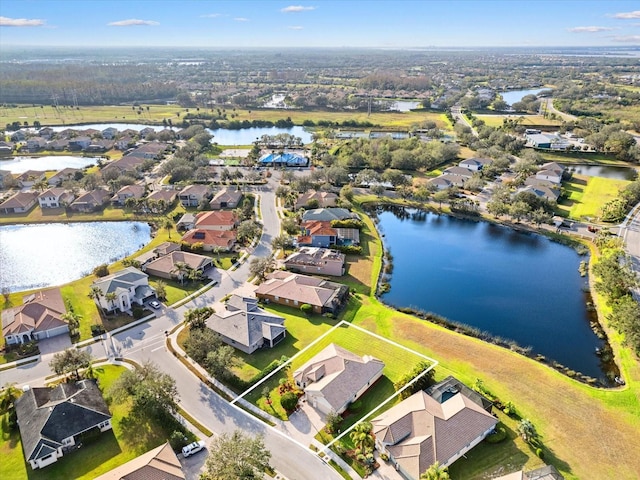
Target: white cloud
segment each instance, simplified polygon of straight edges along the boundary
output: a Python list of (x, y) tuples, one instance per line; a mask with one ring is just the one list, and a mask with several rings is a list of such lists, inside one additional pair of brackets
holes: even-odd
[(288, 26), (287, 28), (291, 30), (301, 30), (304, 28), (301, 26)]
[(132, 19), (123, 20), (114, 22), (111, 22), (106, 25), (111, 26), (115, 26), (119, 27), (126, 26), (154, 26), (159, 25), (159, 22), (148, 20)]
[(612, 38), (612, 41), (616, 42), (625, 43), (636, 43), (640, 44), (640, 35), (628, 35), (626, 36), (616, 36)]
[(235, 21), (240, 22), (248, 22), (249, 20), (248, 18), (242, 17), (238, 17), (234, 18)]
[(569, 28), (568, 31), (574, 33), (595, 33), (605, 31), (610, 31), (615, 29), (610, 27), (594, 26), (579, 26), (581, 27), (577, 27)]
[(291, 5), (281, 9), (280, 11), (283, 13), (292, 13), (306, 11), (311, 11), (316, 9), (316, 7), (312, 6)]
[(0, 26), (17, 27), (31, 27), (44, 26), (46, 21), (39, 19), (12, 18), (0, 16)]
[(226, 16), (226, 15), (219, 13), (213, 13), (211, 14), (206, 14), (200, 15), (200, 18), (217, 18), (221, 17)]
[(627, 12), (617, 13), (611, 16), (614, 18), (619, 19), (640, 19), (640, 10), (635, 10), (637, 11)]

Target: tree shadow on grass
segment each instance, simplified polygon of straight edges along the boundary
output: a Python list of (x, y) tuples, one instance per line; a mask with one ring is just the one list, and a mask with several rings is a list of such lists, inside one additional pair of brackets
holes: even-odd
[(134, 415), (129, 415), (122, 418), (119, 422), (120, 437), (122, 441), (131, 446), (137, 451), (144, 452), (156, 446), (161, 428), (153, 420), (146, 418), (140, 418)]

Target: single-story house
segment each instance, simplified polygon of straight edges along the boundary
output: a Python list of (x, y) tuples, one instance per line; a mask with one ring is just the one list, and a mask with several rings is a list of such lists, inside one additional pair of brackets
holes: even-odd
[(45, 179), (45, 172), (41, 171), (29, 170), (22, 173), (15, 178), (21, 188), (33, 187), (37, 183)]
[(217, 210), (229, 208), (230, 209), (238, 207), (240, 200), (242, 197), (242, 192), (234, 189), (225, 188), (215, 194), (209, 204), (213, 210)]
[[(438, 190), (444, 190), (452, 187), (455, 184), (450, 180), (452, 179), (446, 178), (450, 176), (439, 175), (441, 176), (430, 179), (426, 182), (428, 187), (434, 188)], [(454, 179), (459, 182), (461, 179)]]
[(113, 469), (106, 473), (95, 478), (95, 480), (185, 480), (186, 478), (179, 460), (168, 442), (133, 459), (128, 462)]
[(48, 142), (47, 147), (50, 150), (59, 151), (63, 151), (68, 149), (69, 147), (69, 140), (65, 138), (56, 138), (58, 139), (51, 140)]
[(452, 377), (448, 378), (425, 391), (421, 391), (416, 393), (372, 420), (376, 448), (389, 456), (389, 462), (408, 480), (418, 480), (421, 474), (437, 461), (444, 467), (449, 466), (483, 440), (494, 428), (499, 420), (490, 413), (491, 403)]
[(148, 274), (167, 279), (176, 279), (181, 280), (185, 274), (176, 269), (176, 264), (183, 263), (192, 269), (203, 273), (212, 266), (212, 259), (209, 257), (192, 253), (176, 250), (166, 254), (162, 255), (142, 266), (143, 271)]
[(139, 262), (139, 264), (143, 267), (151, 261), (175, 251), (179, 251), (182, 247), (178, 244), (173, 242), (164, 242), (152, 250), (135, 257), (135, 261)]
[(362, 357), (332, 343), (299, 368), (293, 374), (293, 378), (297, 386), (304, 390), (307, 402), (313, 407), (326, 414), (332, 411), (341, 414), (354, 402), (359, 398), (382, 376), (385, 365), (380, 359), (367, 355)]
[(143, 158), (126, 155), (119, 159), (111, 162), (104, 166), (101, 171), (103, 175), (110, 171), (114, 171), (120, 174), (127, 172), (137, 172), (142, 166), (145, 160)]
[(127, 199), (130, 198), (139, 199), (143, 197), (146, 190), (145, 185), (135, 184), (124, 186), (117, 191), (110, 200), (115, 205), (124, 205)]
[(259, 348), (267, 346), (271, 348), (286, 337), (286, 329), (284, 325), (284, 318), (266, 311), (258, 306), (258, 299), (239, 296), (234, 294), (225, 303), (225, 311), (213, 313), (206, 321), (208, 327), (219, 334), (224, 342), (246, 353), (250, 354)]
[(167, 150), (168, 146), (166, 143), (158, 142), (154, 141), (154, 142), (145, 143), (141, 145), (127, 155), (138, 157), (148, 160), (154, 160), (159, 159), (166, 150)]
[(236, 240), (236, 232), (233, 230), (217, 230), (193, 229), (184, 234), (181, 241), (190, 245), (201, 243), (205, 251), (212, 251), (216, 249), (227, 251), (231, 250), (235, 244)]
[(332, 227), (331, 222), (321, 221), (306, 221), (302, 223), (302, 234), (296, 240), (297, 246), (329, 247), (333, 245), (360, 245), (359, 229), (349, 228)]
[(103, 207), (106, 202), (108, 201), (111, 196), (110, 192), (101, 188), (99, 188), (84, 193), (71, 203), (70, 208), (73, 210), (83, 212), (91, 212)]
[[(119, 310), (124, 313), (130, 311), (133, 304), (143, 305), (144, 301), (155, 296), (155, 290), (148, 284), (148, 275), (139, 270), (134, 267), (127, 267), (122, 270), (113, 274), (103, 277), (94, 282), (91, 287), (97, 287), (101, 293), (99, 294), (98, 298), (94, 299), (98, 306), (108, 312)], [(111, 293), (115, 293), (115, 299), (107, 299), (106, 296)]]
[(23, 305), (2, 311), (2, 332), (7, 344), (14, 344), (27, 342), (60, 335), (68, 332), (68, 323), (61, 318), (67, 311), (59, 288), (52, 288), (34, 293), (23, 297)]
[(0, 155), (7, 155), (7, 156), (12, 154), (14, 148), (14, 144), (11, 142), (0, 141)]
[(30, 388), (14, 402), (25, 457), (33, 469), (42, 468), (54, 463), (66, 453), (75, 449), (75, 445), (81, 441), (83, 436), (92, 431), (104, 432), (111, 429), (111, 415), (99, 389), (94, 380), (85, 379), (76, 383), (62, 383), (54, 388), (40, 387)]
[(126, 150), (131, 147), (135, 145), (135, 135), (128, 135), (124, 132), (121, 132), (120, 137), (116, 140), (115, 145), (117, 149), (122, 150)]
[(74, 201), (75, 195), (71, 192), (59, 187), (57, 187), (48, 189), (40, 194), (37, 198), (41, 208), (57, 208), (69, 205)]
[(309, 221), (313, 220), (330, 222), (334, 220), (338, 220), (355, 219), (359, 220), (360, 218), (357, 213), (352, 212), (345, 208), (333, 207), (322, 208), (307, 210), (303, 214), (302, 221)]
[(87, 152), (105, 152), (112, 149), (114, 144), (114, 140), (102, 139), (94, 139), (84, 150)]
[(550, 201), (556, 202), (560, 196), (561, 192), (558, 188), (542, 184), (538, 184), (534, 185), (527, 185), (524, 187), (519, 189), (517, 193), (525, 192), (533, 193), (536, 197), (543, 198)]
[(10, 138), (12, 142), (21, 142), (25, 140), (26, 138), (26, 134), (23, 130), (18, 130), (13, 133), (12, 133)]
[(558, 137), (554, 135), (542, 133), (534, 133), (532, 134), (525, 134), (527, 144), (535, 148), (546, 149), (550, 149), (553, 141)]
[(282, 263), (289, 271), (311, 274), (341, 276), (345, 273), (345, 266), (346, 255), (340, 252), (324, 248), (310, 247), (302, 247), (297, 251), (288, 256)]
[(551, 182), (555, 184), (560, 184), (565, 170), (565, 167), (555, 162), (549, 162), (542, 165), (541, 170), (536, 173), (535, 177), (540, 180), (543, 180)]
[(469, 179), (474, 175), (474, 171), (469, 169), (458, 166), (447, 167), (443, 172), (443, 175), (452, 176), (457, 176), (463, 178), (465, 181)]
[(191, 230), (195, 228), (196, 215), (192, 213), (185, 213), (178, 221), (176, 224), (176, 229), (180, 231), (181, 230)]
[(234, 212), (232, 211), (210, 211), (206, 212), (201, 212), (196, 214), (195, 225), (195, 229), (208, 230), (216, 230), (220, 231), (225, 230), (232, 230), (237, 226), (238, 220)]
[(10, 197), (0, 205), (0, 213), (8, 214), (15, 213), (23, 213), (27, 212), (37, 203), (38, 193), (31, 191), (24, 192), (18, 192)]
[(492, 159), (488, 158), (473, 157), (473, 158), (466, 159), (459, 162), (458, 166), (467, 169), (474, 171), (474, 172), (482, 170), (485, 166), (489, 165), (494, 162)]
[(206, 185), (189, 185), (184, 188), (178, 193), (178, 198), (181, 203), (184, 207), (197, 207), (204, 198), (208, 197), (211, 193), (211, 189)]
[(48, 179), (48, 183), (50, 186), (57, 187), (61, 185), (64, 181), (71, 180), (75, 178), (76, 173), (80, 171), (79, 169), (73, 168), (68, 167), (61, 170)]
[(310, 304), (315, 313), (337, 313), (347, 299), (348, 293), (348, 286), (315, 277), (283, 271), (274, 271), (268, 275), (266, 281), (261, 284), (255, 292), (259, 299), (287, 306), (299, 307), (303, 304)]
[(296, 210), (306, 207), (311, 200), (317, 202), (317, 207), (335, 207), (338, 197), (338, 195), (332, 192), (328, 192), (311, 190), (310, 191), (300, 194), (294, 206)]

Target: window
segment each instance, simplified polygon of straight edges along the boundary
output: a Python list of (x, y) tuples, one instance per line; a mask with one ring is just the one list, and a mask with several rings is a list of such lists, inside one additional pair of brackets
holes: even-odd
[(63, 439), (62, 444), (66, 446), (67, 445), (69, 445), (73, 443), (73, 437), (70, 437)]

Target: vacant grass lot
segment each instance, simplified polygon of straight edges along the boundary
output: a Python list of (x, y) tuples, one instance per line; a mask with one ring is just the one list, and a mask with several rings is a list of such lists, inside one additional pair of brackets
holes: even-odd
[(617, 196), (618, 192), (631, 182), (628, 181), (611, 179), (600, 177), (590, 177), (574, 174), (572, 179), (563, 183), (563, 189), (568, 193), (568, 197), (561, 200), (558, 205), (559, 210), (563, 216), (568, 216), (573, 219), (580, 220), (591, 219), (595, 220), (599, 218), (601, 211), (603, 205)]
[[(129, 419), (130, 403), (119, 405), (109, 404), (113, 416), (112, 421), (113, 431), (103, 433), (90, 443), (85, 442), (81, 449), (71, 452), (54, 464), (42, 470), (33, 470), (25, 463), (18, 431), (10, 433), (6, 431), (5, 415), (0, 426), (0, 450), (2, 461), (0, 461), (0, 477), (4, 480), (68, 480), (72, 479), (89, 480), (108, 471), (165, 442), (171, 432), (164, 431), (163, 426), (146, 419)], [(106, 391), (124, 370), (124, 367), (112, 366), (96, 368), (102, 391)]]

